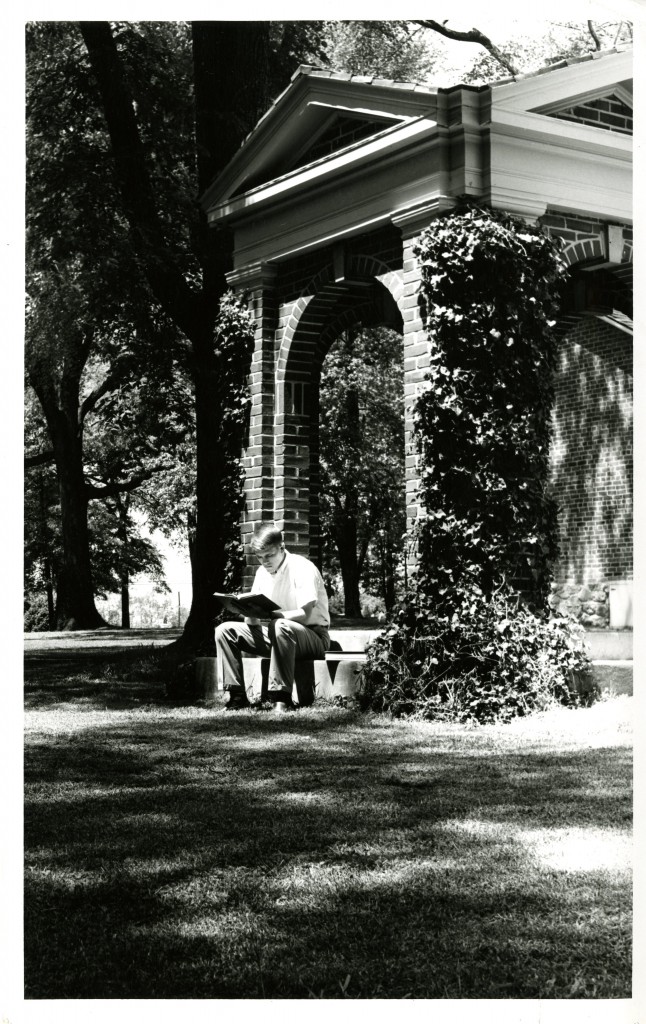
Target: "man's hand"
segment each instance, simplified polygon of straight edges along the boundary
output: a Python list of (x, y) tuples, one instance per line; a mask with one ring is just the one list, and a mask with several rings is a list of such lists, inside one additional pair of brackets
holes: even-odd
[(283, 618), (297, 622), (304, 623), (310, 611), (314, 606), (316, 602), (312, 601), (305, 604), (303, 607), (289, 610), (279, 609), (272, 611), (272, 618)]

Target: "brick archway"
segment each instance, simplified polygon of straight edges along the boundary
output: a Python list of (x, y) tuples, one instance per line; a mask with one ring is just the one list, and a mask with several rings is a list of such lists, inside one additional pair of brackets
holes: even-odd
[(319, 507), (319, 389), (322, 363), (331, 345), (343, 329), (357, 323), (369, 326), (385, 324), (403, 333), (404, 318), (401, 306), (404, 293), (403, 274), (377, 258), (364, 254), (354, 254), (346, 260), (342, 278), (332, 263), (321, 269), (305, 288), (295, 304), (280, 340), (276, 368), (274, 401), (277, 414), (277, 427), (274, 452), (274, 502), (275, 516), (291, 539), (291, 547), (319, 561), (320, 556)]

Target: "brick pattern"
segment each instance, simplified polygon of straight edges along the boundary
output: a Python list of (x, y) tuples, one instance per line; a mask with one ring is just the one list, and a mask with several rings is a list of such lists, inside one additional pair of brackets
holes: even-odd
[(295, 166), (299, 167), (329, 155), (379, 132), (388, 127), (388, 123), (382, 121), (346, 116), (340, 116), (325, 130), (313, 146), (300, 158)]
[[(271, 281), (253, 283), (249, 289), (249, 307), (255, 321), (255, 340), (250, 372), (250, 392), (251, 398), (249, 440), (243, 459), (245, 475), (246, 508), (242, 528), (242, 540), (247, 543), (256, 522), (271, 518), (273, 514), (273, 484), (274, 374), (273, 342), (276, 320), (276, 305)], [(254, 570), (248, 570), (245, 576), (245, 586), (250, 587)]]
[[(321, 276), (333, 266), (333, 247), (325, 247), (310, 253), (301, 254), (280, 265), (277, 283), (277, 300), (279, 304), (284, 304), (309, 294), (313, 294), (311, 288), (320, 286)], [(383, 263), (393, 270), (401, 269), (401, 235), (393, 225), (387, 225), (377, 230), (347, 241), (346, 246), (348, 257), (355, 260), (361, 257), (370, 257)], [(356, 264), (354, 269), (359, 273), (365, 273), (367, 263), (362, 267)]]
[[(604, 259), (608, 258), (606, 233), (608, 229), (606, 223), (598, 219), (573, 216), (548, 212), (538, 221), (551, 237), (560, 237), (565, 244), (564, 257), (570, 267), (594, 259)], [(632, 227), (628, 225), (621, 225), (623, 244), (621, 254), (621, 263), (632, 263), (633, 238)]]
[(586, 625), (608, 625), (607, 593), (603, 587), (608, 581), (632, 579), (632, 345), (631, 336), (588, 315), (563, 339), (555, 383), (555, 399), (551, 461), (551, 488), (559, 507), (560, 557), (556, 567), (553, 606), (574, 613)]
[[(413, 416), (415, 403), (430, 364), (430, 343), (425, 330), (419, 303), (419, 295), (421, 280), (421, 269), (412, 251), (418, 236), (417, 232), (405, 235), (403, 242), (403, 276), (404, 286), (402, 302), (402, 312), (404, 323), (404, 382), (405, 404), (405, 444), (407, 531), (411, 531), (416, 520), (423, 511), (418, 501), (420, 472), (413, 436)], [(410, 570), (414, 567), (414, 552), (408, 547), (407, 559)]]
[(603, 129), (629, 135), (633, 135), (633, 111), (622, 100), (615, 96), (610, 95), (602, 98), (588, 100), (564, 110), (553, 112), (549, 115), (555, 118), (584, 124)]
[[(348, 242), (344, 252), (346, 279), (335, 280), (334, 250), (327, 248), (280, 267), (274, 282), (265, 281), (252, 292), (252, 307), (256, 321), (256, 344), (251, 373), (252, 406), (249, 445), (247, 452), (247, 512), (243, 530), (248, 533), (259, 518), (273, 518), (283, 527), (289, 548), (318, 560), (321, 551), (318, 524), (318, 390), (321, 364), (332, 342), (343, 328), (362, 318), (368, 323), (380, 312), (373, 308), (375, 291), (358, 288), (352, 282), (378, 280), (388, 290), (401, 315), (404, 350), (407, 521), (409, 530), (423, 511), (417, 503), (419, 472), (413, 446), (413, 409), (429, 363), (430, 349), (419, 306), (420, 269), (411, 251), (420, 227), (390, 228)], [(553, 608), (572, 612), (587, 625), (602, 625), (608, 622), (607, 582), (632, 577), (632, 531), (631, 340), (628, 335), (590, 315), (578, 322), (563, 341), (556, 385), (551, 483), (560, 511), (561, 556), (556, 569)], [(606, 227), (601, 221), (549, 213), (543, 220), (544, 229), (565, 239), (573, 261), (605, 255)], [(623, 255), (632, 254), (632, 232), (622, 227)], [(414, 551), (408, 550), (409, 566), (414, 564)]]
[[(402, 298), (401, 239), (396, 229), (386, 228), (346, 244), (343, 253), (343, 274), (339, 280), (333, 252), (330, 248), (280, 267), (272, 295), (265, 294), (265, 302), (274, 302), (275, 320), (271, 343), (272, 387), (271, 420), (273, 440), (271, 451), (261, 443), (268, 425), (267, 416), (252, 415), (248, 453), (263, 460), (263, 479), (273, 479), (272, 508), (268, 511), (267, 495), (257, 484), (258, 467), (248, 458), (253, 473), (248, 479), (248, 531), (254, 518), (270, 515), (282, 526), (289, 549), (320, 560), (318, 451), (319, 447), (319, 412), (318, 395), (321, 364), (331, 344), (343, 328), (358, 321), (381, 323), (382, 309), (374, 282), (379, 281), (391, 296), (390, 301), (396, 309)], [(263, 370), (257, 381), (252, 375), (253, 398), (260, 394), (269, 395), (269, 379)], [(256, 352), (254, 367), (268, 355), (267, 336)], [(372, 282), (370, 290), (357, 282)]]

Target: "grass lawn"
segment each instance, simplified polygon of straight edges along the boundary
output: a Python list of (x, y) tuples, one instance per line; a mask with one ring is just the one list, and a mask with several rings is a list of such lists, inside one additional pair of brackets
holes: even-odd
[(28, 675), (26, 725), (26, 783), (25, 994), (27, 999), (280, 998), (550, 999), (629, 998), (631, 986), (631, 698), (622, 697), (576, 711), (560, 710), (506, 726), (471, 728), (444, 724), (407, 723), (322, 705), (285, 715), (165, 705), (155, 688), (115, 681), (96, 665), (83, 674)]

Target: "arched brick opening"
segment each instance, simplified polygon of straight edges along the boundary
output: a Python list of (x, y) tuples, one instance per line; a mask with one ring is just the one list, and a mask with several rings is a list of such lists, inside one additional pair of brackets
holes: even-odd
[(343, 279), (335, 279), (334, 265), (325, 266), (309, 284), (295, 305), (282, 339), (277, 362), (275, 398), (278, 428), (275, 440), (274, 474), (275, 486), (274, 499), (276, 520), (281, 521), (292, 548), (320, 563), (321, 545), (319, 518), (319, 390), (322, 364), (330, 346), (344, 329), (358, 323), (367, 326), (386, 325), (403, 334), (403, 313), (400, 307), (404, 290), (402, 274), (375, 257), (358, 254), (347, 259)]

